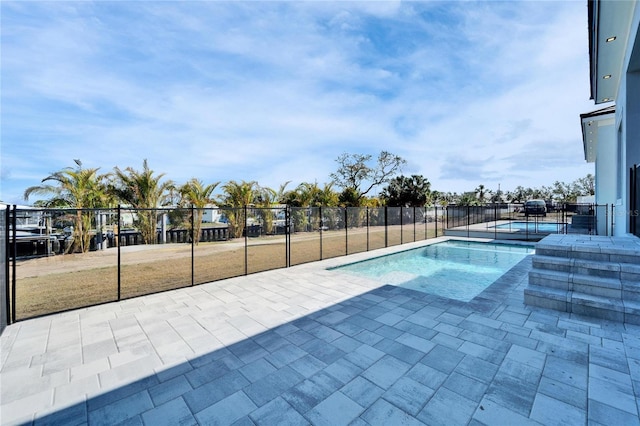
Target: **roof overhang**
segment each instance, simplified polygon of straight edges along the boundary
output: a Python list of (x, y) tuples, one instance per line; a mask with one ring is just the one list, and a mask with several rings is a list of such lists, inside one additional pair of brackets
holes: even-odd
[(616, 99), (620, 81), (624, 73), (623, 64), (628, 41), (630, 37), (631, 25), (634, 13), (634, 9), (637, 5), (637, 1), (603, 0), (588, 0), (589, 41), (591, 99), (597, 104), (609, 102)]
[(592, 163), (596, 161), (597, 146), (600, 129), (605, 126), (613, 126), (615, 122), (615, 106), (611, 106), (580, 115), (581, 121), (583, 145), (584, 149), (584, 155), (585, 159), (588, 163)]

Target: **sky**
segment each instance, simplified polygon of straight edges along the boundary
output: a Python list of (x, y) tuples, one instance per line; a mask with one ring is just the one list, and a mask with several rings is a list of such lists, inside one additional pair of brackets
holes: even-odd
[(598, 109), (590, 98), (587, 16), (586, 1), (270, 2), (159, 1), (1, 2), (1, 110), (1, 201), (25, 205), (23, 190), (80, 159), (84, 167), (99, 167), (102, 173), (130, 167), (140, 171), (145, 158), (150, 168), (179, 184), (195, 177), (206, 183), (247, 180), (276, 189), (289, 180), (290, 190), (302, 182), (328, 183), (341, 153), (378, 155), (383, 149), (407, 159), (402, 175), (422, 174), (435, 190), (457, 192), (471, 191), (481, 184), (490, 189), (512, 190), (517, 186), (538, 187), (558, 181), (571, 182), (595, 171), (584, 159), (579, 114)]

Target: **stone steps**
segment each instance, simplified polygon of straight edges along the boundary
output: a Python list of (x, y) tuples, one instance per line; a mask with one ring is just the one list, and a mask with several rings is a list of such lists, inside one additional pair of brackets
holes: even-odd
[(623, 237), (618, 242), (612, 237), (552, 235), (542, 240), (537, 246), (532, 262), (533, 267), (529, 274), (529, 283), (524, 293), (525, 304), (615, 321), (640, 324), (640, 239)]

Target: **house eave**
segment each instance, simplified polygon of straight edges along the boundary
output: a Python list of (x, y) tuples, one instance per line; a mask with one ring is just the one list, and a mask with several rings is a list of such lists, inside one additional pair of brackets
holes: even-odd
[(592, 163), (596, 161), (597, 148), (600, 128), (606, 126), (613, 125), (615, 120), (615, 106), (610, 106), (605, 108), (604, 108), (587, 113), (580, 114), (582, 134), (584, 157), (588, 163)]
[(622, 76), (624, 72), (623, 67), (626, 43), (629, 37), (634, 9), (637, 2), (631, 1), (614, 1), (588, 0), (588, 15), (590, 78), (590, 95), (596, 104), (600, 104), (615, 101)]

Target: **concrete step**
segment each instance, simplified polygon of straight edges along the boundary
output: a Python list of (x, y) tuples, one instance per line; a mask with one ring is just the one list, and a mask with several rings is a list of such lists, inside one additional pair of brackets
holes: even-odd
[(640, 265), (622, 264), (618, 263), (595, 261), (588, 261), (580, 259), (575, 259), (541, 255), (535, 254), (532, 260), (533, 267), (539, 269), (563, 272), (571, 272), (582, 275), (586, 275), (607, 278), (622, 279), (622, 273), (623, 269), (628, 276), (626, 280), (636, 280), (640, 281)]
[(640, 302), (634, 301), (615, 299), (570, 291), (564, 291), (552, 288), (529, 285), (524, 292), (525, 304), (538, 307), (572, 313), (606, 320), (622, 322), (633, 324), (640, 325)]
[(532, 268), (529, 274), (529, 286), (524, 290), (525, 304), (563, 311), (608, 320), (625, 322), (640, 325), (640, 239), (633, 237), (614, 237), (551, 235), (536, 245), (536, 253), (532, 260)]
[(539, 255), (536, 249), (536, 253), (532, 259), (532, 264), (534, 268), (542, 269), (546, 270), (564, 272), (570, 272), (574, 262), (573, 259), (562, 257)]
[(536, 245), (536, 253), (537, 255), (602, 262), (608, 262), (635, 265), (640, 265), (640, 245), (637, 238), (631, 237), (615, 237), (615, 244), (612, 237), (592, 236), (584, 236), (550, 235)]
[(581, 315), (608, 320), (621, 322), (625, 321), (624, 303), (620, 298), (616, 299), (577, 292), (573, 291), (570, 296), (570, 300), (568, 303), (569, 312), (575, 313)]
[[(622, 299), (623, 281), (618, 278), (610, 278), (560, 271), (541, 269), (534, 266), (529, 273), (529, 284), (541, 287), (547, 287), (563, 291), (571, 291), (603, 297), (618, 299)], [(630, 282), (626, 282), (625, 290), (640, 302), (640, 282), (637, 286)]]
[(524, 301), (526, 305), (537, 306), (542, 308), (551, 309), (564, 312), (569, 312), (568, 300), (570, 300), (570, 296), (568, 291), (553, 288), (534, 285), (530, 284), (524, 289)]
[(569, 291), (571, 290), (570, 286), (573, 280), (573, 274), (569, 272), (549, 270), (536, 268), (534, 266), (529, 273), (529, 285), (554, 289), (561, 291)]

